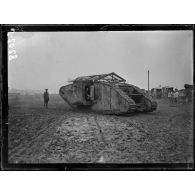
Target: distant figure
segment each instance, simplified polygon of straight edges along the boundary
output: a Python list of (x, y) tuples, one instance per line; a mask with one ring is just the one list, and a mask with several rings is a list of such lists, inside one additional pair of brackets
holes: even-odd
[(177, 103), (178, 103), (179, 93), (177, 89), (175, 89), (174, 96), (174, 102)]
[(44, 107), (48, 108), (46, 107), (48, 107), (49, 97), (48, 89), (45, 89), (45, 91), (43, 95), (44, 99)]
[(193, 98), (193, 90), (192, 90), (188, 88), (185, 89), (186, 95), (186, 103), (191, 103)]
[(173, 101), (173, 95), (172, 91), (169, 91), (168, 94), (168, 98), (170, 103), (174, 102)]

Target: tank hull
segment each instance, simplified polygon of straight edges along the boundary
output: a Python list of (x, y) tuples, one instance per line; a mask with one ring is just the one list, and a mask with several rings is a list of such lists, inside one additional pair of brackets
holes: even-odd
[[(91, 109), (91, 110), (108, 114), (124, 114), (138, 111), (145, 112), (151, 112), (157, 109), (157, 103), (153, 101), (142, 93), (137, 87), (128, 84), (118, 85), (102, 82), (96, 82), (92, 85), (88, 83), (82, 82), (80, 83), (72, 84), (61, 87), (59, 91), (60, 96), (73, 108), (78, 108), (82, 107)], [(85, 89), (88, 85), (93, 87), (93, 94), (89, 94), (91, 95), (89, 99), (86, 98), (85, 93)], [(134, 90), (134, 93), (136, 92), (136, 94), (132, 94), (133, 93), (128, 94), (127, 90)]]

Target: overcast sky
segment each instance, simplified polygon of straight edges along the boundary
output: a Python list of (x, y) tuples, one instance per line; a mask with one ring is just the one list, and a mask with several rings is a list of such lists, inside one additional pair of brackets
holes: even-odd
[(60, 87), (67, 84), (67, 80), (80, 76), (95, 74), (100, 74), (114, 72), (126, 79), (130, 83), (142, 88), (147, 89), (147, 70), (150, 69), (150, 88), (161, 86), (172, 86), (181, 89), (186, 83), (193, 84), (193, 35), (192, 31), (144, 31), (118, 32), (113, 32), (17, 32), (13, 35), (16, 40), (15, 48), (18, 58), (10, 61), (8, 65), (9, 87), (20, 89), (34, 89), (43, 90), (47, 87), (50, 92), (54, 92), (58, 93)]

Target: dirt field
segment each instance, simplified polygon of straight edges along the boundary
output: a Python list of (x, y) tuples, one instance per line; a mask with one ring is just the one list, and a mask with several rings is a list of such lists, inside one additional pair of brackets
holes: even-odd
[(42, 97), (24, 97), (10, 103), (9, 117), (8, 156), (10, 163), (187, 163), (193, 162), (193, 113), (192, 104), (184, 105), (171, 106), (164, 100), (158, 100), (158, 110), (152, 113), (143, 114), (133, 114), (124, 116), (104, 115), (90, 112), (73, 110), (59, 97), (55, 96), (50, 100), (48, 109), (43, 108)]

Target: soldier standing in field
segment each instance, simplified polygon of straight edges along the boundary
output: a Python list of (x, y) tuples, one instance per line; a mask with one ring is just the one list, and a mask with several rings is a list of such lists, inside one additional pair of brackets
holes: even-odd
[(175, 89), (174, 96), (174, 102), (177, 103), (178, 103), (179, 93), (177, 89)]
[(45, 91), (43, 95), (44, 99), (44, 107), (48, 108), (46, 107), (48, 107), (49, 97), (48, 89), (45, 89)]

